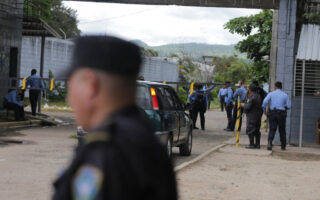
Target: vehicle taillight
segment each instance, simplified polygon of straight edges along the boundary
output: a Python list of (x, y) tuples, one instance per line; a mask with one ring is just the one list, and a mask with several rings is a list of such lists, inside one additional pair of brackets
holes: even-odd
[(156, 90), (154, 88), (150, 88), (151, 95), (152, 97), (153, 109), (155, 110), (159, 110), (159, 106), (157, 97), (156, 92)]

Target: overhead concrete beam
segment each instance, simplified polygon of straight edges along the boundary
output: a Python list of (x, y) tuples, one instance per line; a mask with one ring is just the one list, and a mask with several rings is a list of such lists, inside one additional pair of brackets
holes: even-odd
[[(279, 7), (279, 1), (281, 0), (76, 0), (78, 1), (97, 2), (114, 3), (135, 4), (156, 5), (174, 5), (189, 6), (210, 7), (219, 7), (240, 8), (245, 8), (266, 9), (278, 9)], [(75, 1), (73, 0), (64, 0), (67, 1)]]

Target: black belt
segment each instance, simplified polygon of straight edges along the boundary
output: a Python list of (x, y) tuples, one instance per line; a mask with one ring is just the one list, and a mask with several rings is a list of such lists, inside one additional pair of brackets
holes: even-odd
[(286, 112), (286, 110), (282, 110), (274, 109), (275, 110), (270, 110), (270, 112), (284, 113)]

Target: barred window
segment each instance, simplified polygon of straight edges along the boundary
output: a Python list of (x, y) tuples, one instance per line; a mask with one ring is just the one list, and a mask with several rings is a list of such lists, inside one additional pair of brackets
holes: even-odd
[[(305, 72), (304, 95), (307, 96), (320, 97), (320, 61), (305, 61)], [(302, 87), (302, 83), (303, 77), (302, 78), (303, 70), (303, 62), (302, 60), (298, 60), (296, 61), (295, 72), (295, 80), (294, 84), (295, 84), (294, 96), (301, 96)]]

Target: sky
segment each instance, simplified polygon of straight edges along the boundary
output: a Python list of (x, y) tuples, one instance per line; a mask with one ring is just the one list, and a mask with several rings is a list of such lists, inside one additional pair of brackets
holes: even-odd
[(155, 46), (172, 43), (185, 43), (194, 42), (198, 43), (219, 44), (227, 45), (231, 44), (235, 44), (243, 38), (237, 34), (233, 35), (223, 28), (223, 25), (233, 18), (255, 14), (260, 12), (260, 10), (254, 9), (220, 8), (191, 7), (177, 6), (164, 6), (120, 4), (104, 3), (82, 2), (64, 2), (65, 5), (76, 10), (78, 15), (79, 23), (78, 25), (83, 34), (105, 34), (112, 35), (124, 38), (128, 40), (141, 40), (151, 46)]

